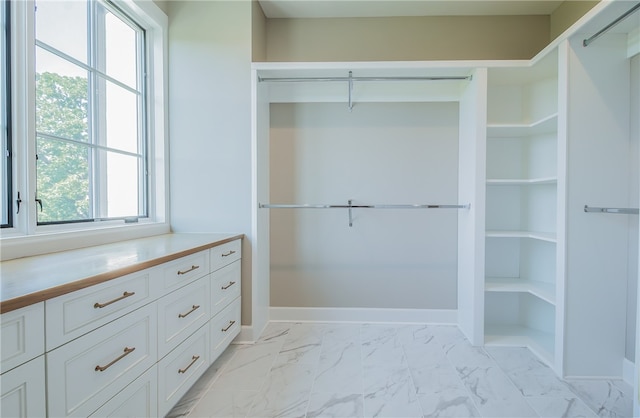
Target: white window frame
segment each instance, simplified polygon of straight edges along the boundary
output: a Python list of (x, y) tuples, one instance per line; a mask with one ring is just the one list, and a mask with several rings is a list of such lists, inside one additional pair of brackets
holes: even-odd
[(147, 112), (149, 141), (148, 146), (148, 167), (150, 174), (148, 181), (148, 218), (140, 219), (138, 223), (128, 224), (121, 221), (112, 221), (47, 225), (37, 225), (35, 147), (35, 57), (34, 4), (32, 0), (11, 2), (12, 104), (13, 188), (14, 202), (20, 191), (22, 202), (19, 213), (14, 215), (12, 228), (3, 228), (0, 232), (0, 256), (2, 260), (108, 243), (166, 233), (170, 232), (168, 197), (168, 146), (167, 109), (168, 105), (167, 86), (167, 45), (168, 29), (167, 16), (150, 0), (111, 0), (114, 4), (138, 23), (145, 31), (147, 70)]

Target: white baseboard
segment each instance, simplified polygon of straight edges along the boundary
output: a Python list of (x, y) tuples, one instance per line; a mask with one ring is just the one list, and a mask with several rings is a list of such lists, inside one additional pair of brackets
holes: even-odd
[(625, 358), (623, 361), (623, 380), (627, 383), (632, 386), (634, 386), (635, 368), (635, 363), (634, 363), (629, 360)]
[(457, 325), (457, 310), (419, 309), (389, 309), (367, 308), (317, 308), (295, 307), (269, 307), (270, 321), (281, 322), (342, 322), (375, 323), (423, 323)]
[(254, 327), (250, 325), (242, 325), (240, 332), (235, 338), (232, 342), (232, 344), (253, 344), (257, 340), (259, 336), (254, 336)]

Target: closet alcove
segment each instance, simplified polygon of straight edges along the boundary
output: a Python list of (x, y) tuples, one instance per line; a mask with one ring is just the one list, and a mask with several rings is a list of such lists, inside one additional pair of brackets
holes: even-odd
[[(418, 63), (255, 63), (253, 71), (256, 111), (255, 142), (256, 210), (259, 263), (256, 267), (262, 277), (270, 277), (272, 319), (313, 320), (352, 320), (457, 323), (459, 275), (463, 242), (473, 245), (477, 220), (460, 225), (460, 220), (477, 217), (475, 173), (477, 163), (476, 134), (483, 131), (484, 117), (478, 115), (478, 106), (483, 100), (486, 71), (462, 66), (425, 65)], [(349, 205), (377, 207), (373, 208), (281, 208), (280, 204)], [(466, 261), (463, 270), (471, 277)]]
[[(272, 292), (271, 319), (333, 321), (425, 322), (457, 324), (473, 345), (524, 346), (532, 350), (561, 377), (622, 378), (637, 385), (638, 212), (614, 210), (639, 207), (640, 103), (640, 12), (633, 15), (585, 47), (583, 42), (636, 4), (625, 1), (601, 3), (533, 59), (524, 61), (291, 63), (254, 63), (252, 68), (253, 98), (253, 274), (257, 285)], [(428, 148), (402, 154), (390, 165), (411, 178), (404, 182), (375, 170), (378, 161), (392, 152), (388, 143), (372, 143), (375, 153), (367, 153), (366, 133), (372, 131), (395, 138), (401, 135), (384, 120), (423, 125), (416, 135), (434, 139), (437, 125), (448, 121), (445, 143), (432, 142), (432, 151), (444, 147), (441, 161), (427, 158)], [(354, 204), (458, 204), (470, 207), (445, 211), (353, 209), (351, 228), (347, 209), (260, 209), (260, 204), (348, 204), (349, 199)], [(349, 112), (349, 82), (266, 82), (261, 78), (348, 77), (350, 70), (354, 77), (471, 76), (466, 80), (354, 82)], [(432, 265), (418, 273), (419, 280), (407, 279), (408, 267), (420, 266), (421, 250), (428, 254), (444, 236), (445, 255), (425, 260), (447, 260), (447, 272), (442, 283)], [(362, 130), (345, 129), (334, 139), (332, 121), (343, 127), (358, 119)], [(439, 171), (411, 170), (421, 162), (443, 162)], [(348, 281), (359, 267), (367, 266), (361, 280)], [(352, 178), (341, 181), (339, 173), (351, 171)], [(317, 147), (320, 139), (332, 144), (330, 148)], [(612, 210), (585, 212), (585, 206)], [(375, 186), (389, 176), (391, 185)], [(431, 237), (424, 235), (431, 229), (438, 232)]]

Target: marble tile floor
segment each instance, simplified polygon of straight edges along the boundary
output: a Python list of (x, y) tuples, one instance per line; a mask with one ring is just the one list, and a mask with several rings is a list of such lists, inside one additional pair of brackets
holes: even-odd
[(456, 326), (423, 325), (283, 323), (271, 322), (255, 345), (231, 345), (169, 413), (168, 417), (505, 417), (632, 417), (632, 388), (622, 381), (606, 380), (561, 380), (551, 370), (526, 348), (504, 347), (473, 347)]

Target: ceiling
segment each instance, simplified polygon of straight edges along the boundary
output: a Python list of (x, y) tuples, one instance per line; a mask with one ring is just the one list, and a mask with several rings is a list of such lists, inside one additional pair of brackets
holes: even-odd
[(258, 0), (267, 18), (316, 18), (339, 17), (380, 17), (403, 16), (437, 16), (488, 15), (550, 15), (563, 1), (539, 0)]

